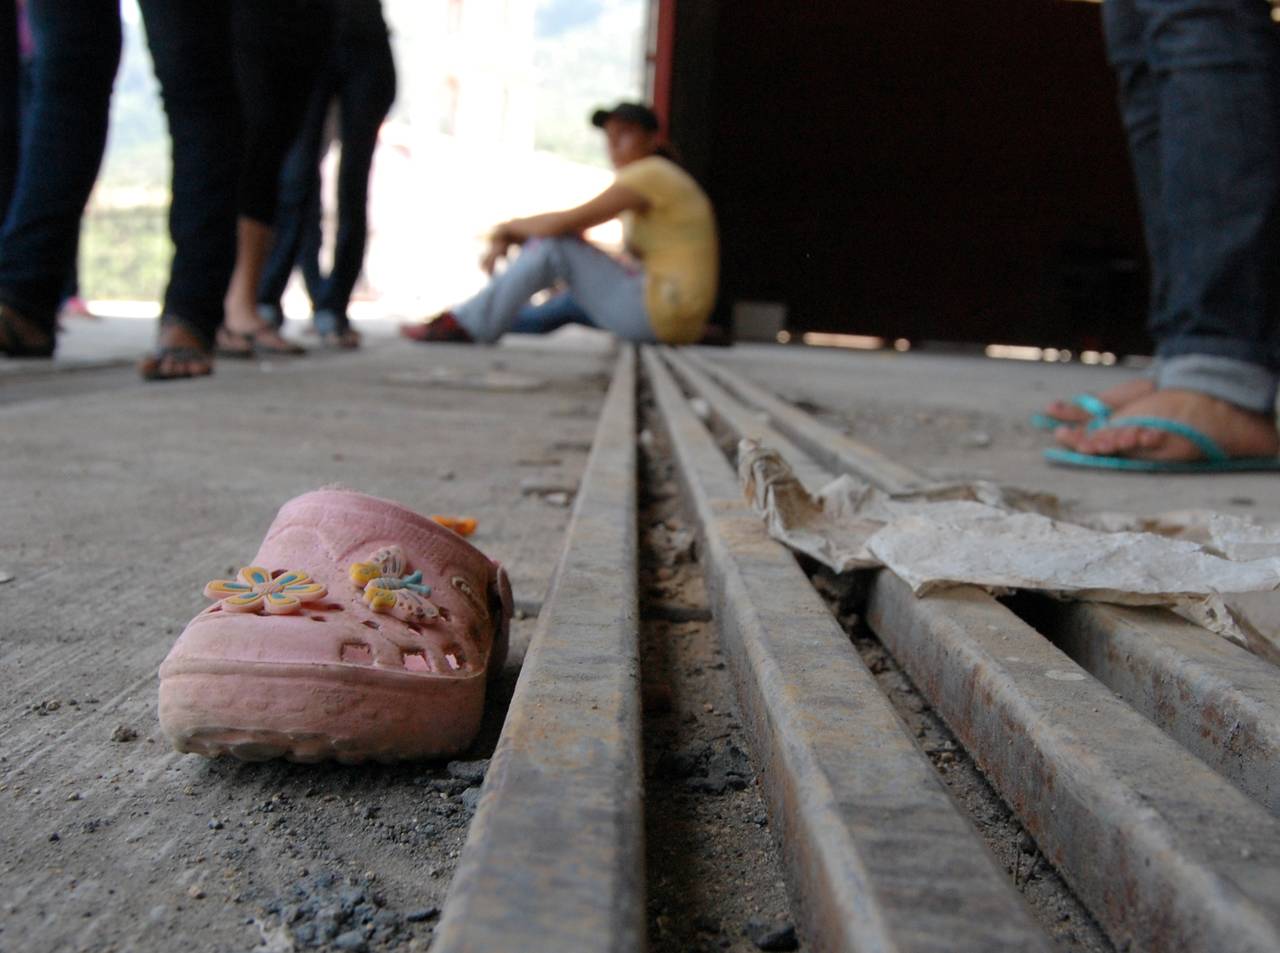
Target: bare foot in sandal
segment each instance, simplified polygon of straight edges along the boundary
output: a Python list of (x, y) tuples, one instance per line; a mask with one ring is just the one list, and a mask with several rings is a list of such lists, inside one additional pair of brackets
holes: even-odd
[[(1153, 393), (1156, 389), (1154, 381), (1148, 378), (1134, 378), (1101, 391), (1091, 396), (1110, 411), (1114, 411), (1128, 403)], [(1045, 416), (1066, 425), (1091, 423), (1095, 416), (1073, 399), (1057, 399), (1049, 403), (1044, 410)]]
[(1189, 439), (1167, 431), (1136, 425), (1125, 425), (1124, 420), (1136, 418), (1156, 418), (1184, 425), (1213, 440), (1229, 458), (1263, 458), (1275, 456), (1280, 450), (1280, 440), (1273, 415), (1253, 412), (1199, 392), (1173, 389), (1155, 391), (1123, 405), (1112, 418), (1119, 426), (1105, 424), (1091, 430), (1084, 427), (1061, 427), (1054, 433), (1058, 444), (1080, 453), (1160, 461), (1196, 461), (1205, 458), (1205, 452)]
[(211, 375), (213, 371), (213, 358), (201, 338), (179, 321), (162, 321), (155, 350), (141, 359), (138, 365), (139, 376), (148, 381), (189, 379)]

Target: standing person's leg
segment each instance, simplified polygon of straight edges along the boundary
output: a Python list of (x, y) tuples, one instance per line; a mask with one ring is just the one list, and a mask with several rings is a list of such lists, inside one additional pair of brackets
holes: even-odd
[(36, 53), (31, 65), (31, 106), (23, 121), (18, 170), (11, 202), (0, 233), (0, 353), (15, 356), (46, 356), (53, 351), (58, 300), (76, 251), (80, 220), (100, 167), (106, 140), (110, 97), (122, 45), (117, 0), (31, 0), (28, 9)]
[(338, 176), (338, 220), (332, 269), (315, 302), (316, 330), (331, 342), (353, 347), (359, 338), (351, 332), (347, 310), (352, 292), (363, 265), (367, 239), (367, 211), (369, 179), (380, 128), (394, 101), (396, 92), (396, 73), (386, 26), (382, 19), (378, 0), (348, 0), (339, 45), (342, 64), (339, 86), (341, 157)]
[(19, 134), (20, 76), (21, 72), (18, 45), (18, 22), (16, 5), (11, 1), (0, 3), (0, 222), (3, 222), (12, 194), (17, 171)]
[(519, 255), (476, 296), (452, 310), (456, 321), (477, 341), (492, 342), (512, 328), (515, 318), (534, 293), (564, 280), (573, 297), (595, 326), (612, 332), (623, 339), (650, 342), (655, 340), (646, 310), (644, 274), (629, 269), (599, 249), (577, 238), (548, 238), (531, 241), (524, 246)]
[(224, 335), (220, 338), (220, 347), (226, 354), (250, 356), (255, 352), (302, 354), (302, 349), (288, 343), (257, 314), (256, 301), (264, 265), (274, 239), (273, 226), (278, 196), (279, 176), (286, 152), (299, 133), (318, 76), (328, 55), (334, 9), (329, 0), (232, 0), (233, 65), (244, 123), (244, 137), (240, 171), (236, 261), (225, 299)]
[(174, 249), (164, 300), (156, 353), (142, 362), (143, 376), (163, 378), (197, 376), (210, 370), (214, 337), (223, 315), (223, 298), (235, 259), (235, 208), (240, 120), (231, 68), (230, 0), (203, 0), (199, 3), (174, 3), (169, 0), (139, 0), (172, 143), (172, 182), (168, 226)]
[(259, 315), (277, 328), (283, 327), (284, 316), (281, 307), (281, 299), (302, 248), (313, 210), (319, 203), (320, 177), (319, 165), (323, 150), (325, 125), (332, 98), (336, 65), (330, 61), (319, 76), (298, 137), (289, 150), (281, 170), (275, 224), (275, 239), (264, 269), (257, 296)]
[[(1119, 112), (1126, 134), (1142, 219), (1150, 274), (1148, 315), (1150, 325), (1164, 319), (1168, 288), (1168, 227), (1162, 199), (1160, 149), (1160, 116), (1159, 83), (1147, 59), (1147, 16), (1139, 10), (1135, 0), (1104, 0), (1102, 15), (1108, 60), (1117, 78)], [(1088, 423), (1096, 412), (1109, 412), (1156, 389), (1154, 378), (1130, 378), (1093, 396), (1102, 406), (1085, 396), (1051, 401), (1044, 410), (1050, 420), (1068, 425)]]
[[(1280, 39), (1266, 3), (1258, 0), (1131, 0), (1141, 22), (1145, 65), (1154, 81), (1156, 139), (1149, 159), (1163, 231), (1163, 295), (1153, 302), (1152, 331), (1157, 339), (1157, 391), (1121, 407), (1121, 417), (1174, 420), (1174, 430), (1121, 422), (1089, 433), (1059, 436), (1068, 445), (1090, 454), (1127, 454), (1162, 459), (1198, 459), (1204, 451), (1176, 433), (1177, 426), (1189, 426), (1212, 438), (1228, 457), (1273, 456), (1278, 445), (1274, 419), (1277, 382), (1280, 378)], [(1145, 212), (1149, 200), (1137, 147), (1134, 148)]]

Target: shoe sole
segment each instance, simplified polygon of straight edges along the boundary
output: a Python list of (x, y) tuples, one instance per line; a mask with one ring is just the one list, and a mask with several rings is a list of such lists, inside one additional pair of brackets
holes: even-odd
[(477, 732), (483, 712), (486, 679), (484, 673), (455, 677), (382, 672), (347, 666), (300, 664), (251, 664), (213, 661), (169, 663), (161, 670), (159, 713), (162, 727), (176, 751), (214, 757), (226, 755), (250, 762), (280, 758), (307, 763), (332, 759), (347, 765), (371, 761), (384, 763), (451, 756), (463, 752)]

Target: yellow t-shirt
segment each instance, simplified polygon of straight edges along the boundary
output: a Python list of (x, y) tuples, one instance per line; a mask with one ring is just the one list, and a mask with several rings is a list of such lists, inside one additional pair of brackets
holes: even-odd
[(650, 205), (645, 212), (626, 212), (621, 215), (627, 248), (644, 262), (646, 277), (646, 305), (655, 336), (666, 344), (692, 343), (700, 338), (715, 302), (718, 278), (718, 240), (713, 210), (707, 197), (691, 176), (670, 160), (660, 156), (649, 156), (626, 165), (617, 172), (615, 182), (643, 195)]

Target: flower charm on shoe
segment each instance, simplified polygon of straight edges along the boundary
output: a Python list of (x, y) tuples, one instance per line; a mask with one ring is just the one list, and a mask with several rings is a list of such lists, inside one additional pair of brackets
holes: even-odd
[(352, 564), (349, 577), (362, 589), (364, 601), (376, 612), (388, 614), (409, 624), (429, 625), (440, 616), (439, 609), (427, 598), (432, 590), (430, 586), (423, 584), (421, 571), (406, 574), (407, 561), (400, 547), (392, 546), (375, 552), (368, 561)]
[(254, 613), (261, 609), (270, 614), (289, 614), (298, 612), (303, 603), (315, 601), (327, 595), (327, 588), (322, 584), (313, 582), (309, 574), (299, 571), (286, 571), (273, 578), (272, 573), (260, 567), (245, 567), (239, 571), (237, 580), (213, 580), (204, 589), (205, 596), (219, 601), (224, 611)]

